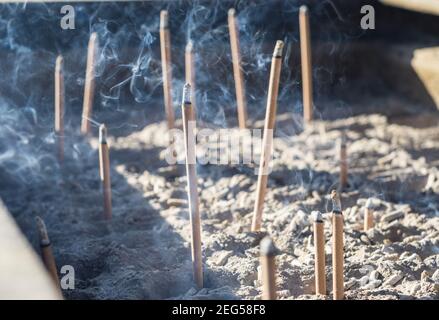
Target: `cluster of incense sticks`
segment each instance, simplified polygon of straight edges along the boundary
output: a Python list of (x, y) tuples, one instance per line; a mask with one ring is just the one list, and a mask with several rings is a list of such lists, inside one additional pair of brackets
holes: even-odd
[(199, 203), (197, 185), (196, 160), (195, 149), (195, 133), (192, 131), (195, 130), (195, 124), (194, 109), (191, 100), (191, 87), (188, 83), (183, 87), (182, 108), (182, 114), (184, 135), (186, 159), (186, 169), (187, 177), (189, 206), (191, 226), (191, 231), (192, 235), (191, 240), (192, 258), (195, 282), (198, 288), (203, 288), (203, 270), (202, 263), (201, 240), (201, 225), (199, 207)]
[(171, 42), (169, 26), (169, 17), (167, 11), (163, 10), (160, 14), (160, 43), (161, 51), (162, 73), (163, 82), (164, 98), (165, 109), (168, 127), (168, 129), (173, 129), (175, 120), (174, 109), (172, 99), (172, 74), (171, 51)]
[(100, 177), (102, 184), (104, 200), (104, 217), (109, 221), (112, 217), (112, 211), (111, 188), (110, 169), (109, 150), (107, 140), (107, 131), (106, 127), (103, 123), (99, 128), (99, 157)]
[(239, 128), (244, 129), (247, 127), (247, 108), (246, 103), (244, 81), (241, 63), (241, 58), (239, 40), (239, 32), (236, 19), (236, 12), (233, 8), (228, 11), (228, 23), (229, 29), (232, 58), (233, 69), (235, 84)]
[(59, 280), (56, 263), (54, 257), (50, 240), (48, 234), (46, 226), (42, 218), (38, 216), (36, 218), (36, 222), (39, 235), (40, 242), (40, 246), (41, 254), (43, 262), (56, 286), (59, 287)]
[(54, 96), (55, 104), (55, 133), (57, 142), (58, 154), (58, 159), (61, 164), (64, 160), (64, 86), (63, 63), (63, 56), (58, 56), (56, 60), (55, 75), (54, 79), (55, 81), (55, 98)]
[(272, 240), (269, 236), (264, 237), (260, 244), (260, 260), (262, 272), (262, 276), (263, 290), (262, 299), (267, 300), (276, 300), (276, 264), (275, 259), (277, 252), (277, 250)]
[(90, 124), (90, 120), (92, 115), (93, 103), (95, 91), (96, 62), (98, 47), (98, 40), (97, 35), (95, 32), (91, 34), (88, 45), (87, 60), (85, 80), (84, 93), (83, 108), (81, 128), (81, 133), (86, 135), (90, 133), (91, 128)]
[(313, 93), (311, 51), (310, 33), (309, 20), (309, 12), (307, 6), (301, 6), (299, 12), (300, 37), (301, 57), (302, 74), (303, 98), (303, 105), (304, 123), (308, 123), (312, 121), (313, 117)]
[(284, 45), (282, 41), (277, 41), (273, 54), (271, 68), (268, 92), (266, 113), (260, 162), (256, 192), (256, 198), (253, 215), (252, 227), (252, 231), (259, 231), (261, 227), (263, 207), (267, 186), (268, 175), (273, 144), (273, 132), (275, 125), (278, 91), (282, 60), (282, 53)]

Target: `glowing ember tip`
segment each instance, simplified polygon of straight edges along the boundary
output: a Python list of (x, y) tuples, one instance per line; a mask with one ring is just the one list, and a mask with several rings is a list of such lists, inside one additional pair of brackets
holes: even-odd
[(366, 202), (365, 207), (368, 209), (373, 209), (374, 207), (372, 198), (368, 198), (368, 200)]
[(102, 144), (107, 142), (107, 129), (105, 125), (106, 124), (101, 124), (99, 128), (99, 142)]
[(275, 256), (277, 252), (277, 249), (272, 240), (269, 236), (267, 236), (263, 238), (260, 243), (260, 251), (262, 256)]
[(283, 41), (278, 40), (276, 43), (275, 49), (274, 50), (273, 57), (282, 57), (282, 53), (284, 45)]
[(342, 211), (340, 198), (336, 190), (332, 190), (331, 195), (332, 202), (333, 206), (333, 212), (337, 212), (341, 213)]
[(165, 29), (169, 27), (168, 18), (168, 11), (164, 10), (163, 9), (160, 13), (160, 27), (161, 29)]
[(38, 216), (35, 217), (36, 221), (40, 239), (40, 244), (44, 246), (50, 245), (50, 241), (48, 235), (46, 226), (42, 218)]
[(321, 212), (319, 211), (312, 211), (311, 214), (312, 219), (313, 217), (314, 222), (323, 222), (323, 218)]
[(183, 95), (182, 102), (185, 104), (191, 104), (191, 85), (188, 83), (186, 83), (183, 88)]

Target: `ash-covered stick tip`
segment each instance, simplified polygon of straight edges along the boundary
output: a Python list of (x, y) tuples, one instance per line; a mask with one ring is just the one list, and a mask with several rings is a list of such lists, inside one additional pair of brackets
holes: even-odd
[(97, 38), (97, 34), (98, 33), (94, 32), (92, 33), (91, 33), (89, 41), (91, 44), (91, 42), (95, 42)]
[(284, 42), (280, 40), (279, 39), (276, 43), (276, 45), (273, 53), (273, 57), (278, 57), (276, 58), (282, 57), (282, 53), (284, 45)]
[(228, 11), (229, 18), (230, 17), (234, 17), (236, 14), (236, 10), (234, 8), (230, 8)]
[(189, 40), (187, 44), (186, 45), (186, 49), (185, 47), (186, 52), (190, 53), (191, 52), (193, 51), (193, 44), (192, 40)]
[(342, 213), (341, 203), (339, 195), (336, 190), (332, 190), (331, 192), (331, 196), (333, 208), (333, 212), (338, 213)]
[(183, 88), (183, 95), (182, 100), (183, 104), (191, 104), (191, 85), (188, 83), (186, 83)]
[(61, 69), (61, 68), (63, 64), (63, 57), (62, 55), (58, 55), (56, 61), (56, 67), (57, 69)]
[(99, 126), (99, 143), (103, 144), (106, 143), (107, 143), (107, 129), (104, 123)]
[(306, 5), (302, 5), (300, 8), (300, 13), (303, 14), (308, 14), (309, 12), (309, 10), (307, 6)]
[(314, 222), (320, 223), (323, 222), (323, 218), (321, 212), (319, 211), (312, 211), (311, 214), (312, 219), (313, 217)]
[(161, 29), (165, 29), (169, 27), (169, 15), (167, 10), (162, 10), (160, 13), (160, 27)]
[(46, 226), (42, 218), (38, 216), (35, 217), (37, 226), (41, 245), (49, 245), (50, 243)]
[(347, 146), (346, 145), (347, 139), (346, 133), (344, 132), (341, 133), (340, 142), (343, 147)]
[(365, 207), (368, 209), (373, 209), (374, 207), (373, 201), (372, 198), (368, 198), (366, 202)]
[(276, 255), (278, 250), (277, 249), (274, 243), (271, 238), (272, 237), (267, 236), (263, 238), (260, 243), (260, 248), (261, 256), (274, 256)]

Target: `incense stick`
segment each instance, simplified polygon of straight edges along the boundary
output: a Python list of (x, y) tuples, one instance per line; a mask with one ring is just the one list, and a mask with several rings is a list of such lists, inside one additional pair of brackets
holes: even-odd
[(55, 104), (55, 122), (54, 126), (57, 143), (58, 151), (58, 159), (61, 164), (64, 160), (64, 98), (64, 86), (63, 63), (63, 58), (61, 55), (56, 58), (55, 77), (55, 98), (54, 96)]
[(192, 97), (192, 105), (194, 109), (194, 116), (196, 120), (196, 101), (195, 70), (195, 64), (193, 48), (193, 42), (189, 41), (186, 46), (185, 51), (185, 81), (191, 85)]
[(38, 230), (40, 242), (40, 246), (41, 254), (43, 262), (47, 269), (52, 279), (58, 288), (59, 288), (60, 283), (57, 271), (57, 268), (52, 249), (51, 243), (48, 234), (46, 226), (42, 218), (38, 216), (36, 218), (36, 222)]
[(326, 289), (325, 258), (325, 244), (324, 229), (324, 225), (321, 213), (318, 211), (313, 211), (312, 215), (314, 218), (314, 237), (315, 259), (315, 280), (316, 294), (322, 295), (326, 295)]
[(369, 198), (366, 203), (365, 207), (364, 218), (364, 231), (368, 231), (370, 229), (374, 227), (373, 207), (372, 199)]
[(195, 122), (194, 111), (191, 100), (191, 85), (186, 83), (183, 89), (182, 110), (182, 116), (185, 142), (186, 162), (186, 166), (188, 189), (189, 210), (190, 212), (191, 231), (192, 235), (191, 240), (192, 257), (194, 277), (195, 282), (198, 288), (203, 288), (203, 270), (202, 263), (201, 240), (201, 225), (199, 207), (199, 203), (197, 185), (196, 160), (195, 151), (195, 138), (194, 134), (195, 126)]
[(347, 157), (346, 136), (343, 132), (341, 137), (340, 144), (340, 190), (344, 190), (347, 186), (348, 176), (348, 168)]
[(277, 250), (272, 240), (268, 235), (260, 242), (260, 249), (261, 253), (260, 260), (262, 271), (263, 292), (262, 297), (263, 300), (275, 300), (277, 295), (276, 292), (276, 267), (275, 258)]
[(272, 60), (268, 92), (266, 113), (260, 162), (256, 192), (256, 198), (253, 215), (252, 227), (252, 231), (259, 231), (261, 227), (264, 200), (267, 187), (268, 171), (272, 152), (273, 132), (275, 125), (278, 92), (279, 86), (279, 81), (281, 69), (283, 42), (281, 41), (277, 41), (274, 51)]
[(313, 118), (313, 94), (312, 71), (312, 62), (310, 37), (309, 16), (309, 12), (307, 6), (301, 6), (300, 9), (299, 19), (300, 23), (300, 39), (301, 55), (302, 75), (303, 97), (303, 102), (304, 122), (307, 123), (311, 122)]
[(247, 125), (247, 110), (245, 94), (245, 90), (244, 81), (241, 63), (241, 58), (239, 40), (239, 31), (237, 25), (236, 16), (236, 12), (233, 8), (228, 11), (228, 24), (230, 36), (230, 42), (231, 48), (233, 69), (235, 84), (239, 128), (245, 129)]
[(331, 193), (332, 203), (333, 203), (332, 218), (332, 256), (333, 278), (333, 300), (340, 300), (344, 299), (344, 274), (343, 276), (344, 268), (344, 245), (343, 216), (342, 212), (340, 199), (338, 194), (334, 189)]
[(165, 110), (167, 121), (168, 129), (170, 130), (174, 128), (174, 124), (175, 118), (173, 105), (172, 100), (172, 77), (171, 50), (169, 23), (168, 11), (162, 10), (160, 13), (160, 43), (161, 51), (162, 73), (163, 82), (164, 98)]
[(107, 140), (107, 131), (106, 127), (103, 123), (99, 128), (99, 159), (100, 173), (100, 177), (102, 184), (103, 189), (104, 207), (104, 216), (107, 220), (111, 220), (112, 216), (112, 197), (111, 186), (110, 169), (109, 150)]
[(83, 110), (81, 128), (81, 134), (89, 134), (91, 129), (89, 120), (92, 116), (93, 104), (95, 91), (96, 61), (96, 57), (98, 49), (98, 42), (97, 33), (93, 32), (90, 36), (88, 46), (87, 61), (84, 92)]

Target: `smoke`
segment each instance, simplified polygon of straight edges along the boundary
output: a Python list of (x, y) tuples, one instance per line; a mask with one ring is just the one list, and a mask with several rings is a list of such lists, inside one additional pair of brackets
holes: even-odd
[[(144, 113), (146, 121), (163, 119), (162, 81), (159, 36), (159, 11), (166, 8), (169, 12), (171, 35), (173, 71), (173, 97), (176, 113), (179, 118), (179, 106), (184, 78), (184, 48), (189, 39), (194, 42), (196, 81), (197, 116), (203, 123), (217, 127), (231, 127), (236, 125), (236, 103), (227, 20), (227, 9), (234, 7), (237, 13), (248, 109), (253, 122), (264, 117), (272, 52), (277, 39), (286, 43), (279, 95), (279, 107), (281, 111), (301, 113), (300, 60), (298, 9), (304, 2), (309, 3), (312, 14), (312, 39), (331, 40), (327, 55), (334, 55), (343, 37), (337, 24), (345, 20), (332, 1), (218, 1), (174, 1), (154, 2), (75, 3), (75, 30), (63, 30), (60, 26), (62, 4), (5, 4), (0, 7), (0, 123), (0, 167), (18, 182), (29, 183), (44, 178), (49, 169), (55, 171), (53, 121), (53, 73), (56, 56), (62, 53), (65, 62), (66, 110), (66, 138), (72, 146), (69, 156), (85, 156), (90, 154), (81, 149), (77, 136), (81, 115), (87, 44), (91, 32), (97, 32), (99, 40), (96, 89), (93, 120), (111, 119), (110, 128), (137, 128), (128, 116), (134, 111)], [(322, 88), (338, 80), (333, 68), (322, 64), (317, 60), (314, 70), (317, 98)], [(325, 22), (324, 26), (313, 22), (321, 20)]]

